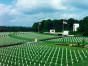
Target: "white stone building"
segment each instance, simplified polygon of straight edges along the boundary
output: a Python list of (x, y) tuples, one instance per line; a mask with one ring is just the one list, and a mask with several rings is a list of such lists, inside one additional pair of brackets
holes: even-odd
[(73, 31), (77, 31), (78, 26), (79, 28), (79, 23), (74, 23), (73, 26)]

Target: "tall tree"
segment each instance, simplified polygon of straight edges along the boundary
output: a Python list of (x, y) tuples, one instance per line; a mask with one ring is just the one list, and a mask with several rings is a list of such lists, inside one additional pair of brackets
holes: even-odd
[(84, 17), (83, 20), (80, 20), (80, 27), (78, 31), (82, 33), (84, 36), (88, 36), (88, 16)]

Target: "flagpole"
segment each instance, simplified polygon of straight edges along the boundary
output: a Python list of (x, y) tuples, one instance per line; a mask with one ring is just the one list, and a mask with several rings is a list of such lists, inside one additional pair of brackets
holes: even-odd
[(64, 24), (68, 24), (67, 23), (66, 21), (63, 21), (62, 30), (64, 33)]
[(39, 22), (38, 24), (38, 34), (39, 32)]
[[(61, 24), (63, 24), (62, 27), (62, 33), (64, 30), (64, 23)], [(64, 22), (64, 21), (63, 20), (63, 22)], [(62, 35), (63, 37), (63, 34)]]
[(41, 23), (38, 23), (38, 33), (40, 32), (40, 28), (39, 30)]
[(63, 25), (63, 32), (64, 30), (64, 23)]

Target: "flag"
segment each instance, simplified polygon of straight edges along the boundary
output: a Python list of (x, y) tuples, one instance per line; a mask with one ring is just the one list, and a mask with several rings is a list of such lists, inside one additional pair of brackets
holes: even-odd
[(41, 25), (41, 23), (38, 24)]
[(65, 21), (63, 21), (63, 24), (67, 24), (67, 22)]

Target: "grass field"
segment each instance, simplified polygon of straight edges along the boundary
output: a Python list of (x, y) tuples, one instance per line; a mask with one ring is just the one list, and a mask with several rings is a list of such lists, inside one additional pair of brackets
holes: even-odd
[(81, 61), (87, 60), (88, 58), (88, 49), (82, 48), (77, 48), (69, 47), (63, 46), (65, 47), (61, 46), (54, 46), (53, 43), (45, 42), (41, 42), (43, 43), (35, 44), (27, 44), (15, 46), (6, 48), (1, 48), (0, 51), (0, 65), (5, 66), (11, 66), (9, 65), (16, 66), (50, 66), (48, 65), (53, 66), (70, 66), (75, 65), (81, 63)]
[[(83, 65), (88, 66), (88, 50), (87, 48), (71, 47), (67, 46), (53, 45), (56, 43), (64, 43), (62, 42), (69, 44), (73, 43), (77, 43), (79, 42), (84, 44), (88, 44), (88, 37), (65, 37), (67, 38), (53, 39), (55, 40), (44, 41), (40, 43), (32, 44), (25, 44), (19, 45), (8, 47), (0, 48), (0, 66), (85, 66)], [(7, 45), (17, 43), (31, 41), (35, 39), (35, 38), (39, 38), (37, 39), (39, 40), (45, 39), (52, 38), (58, 37), (53, 35), (40, 34), (28, 32), (13, 33), (9, 32), (10, 33), (1, 33), (0, 36), (0, 45)], [(85, 38), (85, 42), (84, 40)], [(84, 42), (86, 43), (83, 43)]]
[(49, 39), (50, 38), (55, 38), (59, 36), (55, 35), (52, 35), (40, 33), (32, 32), (18, 32), (20, 33), (15, 33), (12, 35), (17, 36), (25, 39), (29, 39), (34, 40), (36, 38), (39, 40)]
[(7, 33), (0, 33), (0, 46), (8, 45), (20, 43), (27, 42), (24, 40), (13, 38), (7, 35), (11, 34), (13, 34), (9, 32)]
[(37, 34), (39, 33), (27, 32), (17, 32), (19, 33), (15, 32), (16, 33), (10, 32), (8, 32), (4, 33), (6, 32), (2, 33), (4, 32), (0, 33), (0, 46), (8, 45), (21, 43), (28, 42), (36, 41), (35, 40), (36, 37), (39, 41), (40, 40), (52, 38), (59, 37), (55, 35), (54, 35), (40, 34), (41, 33)]

